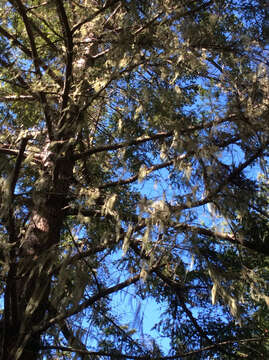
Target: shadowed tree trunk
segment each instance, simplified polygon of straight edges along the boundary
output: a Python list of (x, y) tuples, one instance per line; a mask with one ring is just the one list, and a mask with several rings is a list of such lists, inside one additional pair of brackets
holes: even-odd
[[(5, 298), (6, 311), (2, 328), (3, 333), (2, 344), (3, 353), (1, 358), (6, 360), (13, 359), (29, 360), (36, 359), (39, 351), (41, 334), (33, 332), (33, 328), (42, 322), (47, 313), (50, 290), (52, 264), (51, 259), (51, 252), (55, 251), (60, 239), (60, 232), (63, 227), (64, 217), (63, 209), (68, 203), (67, 194), (73, 178), (73, 162), (68, 156), (73, 153), (70, 147), (64, 157), (59, 158), (57, 154), (61, 153), (59, 146), (52, 151), (48, 148), (50, 144), (48, 141), (41, 156), (43, 163), (40, 175), (35, 184), (33, 196), (32, 210), (25, 234), (18, 236), (11, 217), (10, 224), (10, 229), (14, 234), (14, 240), (20, 241), (19, 254), (11, 251), (10, 262), (10, 267)], [(17, 263), (17, 255), (24, 258), (21, 262)], [(17, 273), (17, 278), (12, 277)]]

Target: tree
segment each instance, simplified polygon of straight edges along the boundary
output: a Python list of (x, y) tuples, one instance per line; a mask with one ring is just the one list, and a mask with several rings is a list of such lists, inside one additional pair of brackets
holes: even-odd
[(207, 1), (63, 0), (47, 1), (1, 0), (0, 48), (1, 84), (0, 94), (1, 108), (0, 162), (1, 170), (1, 297), (3, 306), (0, 323), (1, 359), (29, 360), (38, 358), (125, 359), (159, 359), (167, 356), (156, 339), (139, 338), (139, 328), (133, 329), (120, 306), (115, 309), (118, 294), (125, 290), (138, 299), (151, 298), (165, 306), (162, 320), (155, 327), (170, 340), (170, 359), (215, 359), (265, 358), (268, 353), (268, 285), (268, 194), (265, 189), (268, 151), (268, 46), (265, 31), (267, 5), (261, 1)]

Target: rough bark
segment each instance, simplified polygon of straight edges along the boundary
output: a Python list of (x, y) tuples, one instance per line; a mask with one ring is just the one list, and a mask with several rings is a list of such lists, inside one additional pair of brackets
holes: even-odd
[(50, 291), (52, 257), (55, 253), (54, 249), (60, 241), (60, 233), (64, 220), (63, 208), (67, 203), (67, 193), (72, 180), (73, 162), (69, 159), (71, 150), (65, 152), (65, 156), (61, 159), (57, 154), (61, 153), (59, 147), (53, 151), (49, 151), (49, 142), (42, 153), (43, 157), (43, 168), (36, 182), (35, 191), (33, 195), (33, 206), (25, 235), (19, 240), (18, 234), (14, 235), (20, 243), (20, 253), (10, 252), (10, 272), (5, 286), (10, 290), (6, 292), (4, 321), (1, 325), (2, 339), (2, 349), (1, 360), (37, 360), (40, 346), (41, 334), (32, 332), (32, 328), (45, 318)]

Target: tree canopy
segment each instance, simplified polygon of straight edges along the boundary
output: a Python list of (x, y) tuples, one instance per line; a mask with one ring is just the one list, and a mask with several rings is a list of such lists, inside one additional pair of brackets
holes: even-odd
[[(66, 359), (244, 359), (267, 359), (269, 354), (268, 318), (269, 240), (268, 214), (269, 76), (269, 2), (265, 0), (120, 0), (0, 0), (0, 228), (1, 236), (0, 249), (1, 313), (0, 318), (1, 360)], [(160, 307), (160, 315), (152, 316), (154, 331), (147, 334), (143, 328), (143, 304), (145, 300)]]

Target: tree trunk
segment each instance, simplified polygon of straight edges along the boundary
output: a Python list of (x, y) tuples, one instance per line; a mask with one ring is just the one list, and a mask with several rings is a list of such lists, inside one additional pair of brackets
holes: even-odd
[(1, 330), (2, 346), (1, 360), (32, 360), (37, 359), (41, 342), (41, 334), (32, 332), (34, 327), (42, 322), (47, 314), (50, 291), (52, 258), (56, 256), (54, 249), (60, 241), (60, 233), (64, 220), (63, 208), (68, 204), (67, 193), (72, 180), (73, 164), (67, 155), (62, 159), (57, 158), (52, 161), (46, 158), (45, 165), (40, 177), (37, 181), (33, 198), (33, 208), (31, 212), (30, 220), (24, 237), (20, 241), (20, 248), (17, 253), (13, 252), (10, 262), (10, 267), (5, 294), (5, 307)]

